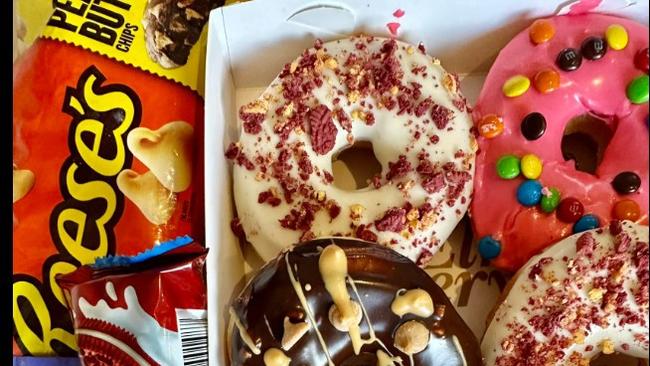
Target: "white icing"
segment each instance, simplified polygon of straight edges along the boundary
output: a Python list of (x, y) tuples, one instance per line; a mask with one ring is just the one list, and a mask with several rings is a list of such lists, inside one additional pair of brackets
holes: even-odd
[(79, 308), (84, 317), (91, 319), (99, 319), (115, 325), (129, 332), (134, 335), (140, 347), (154, 360), (162, 365), (179, 366), (183, 365), (182, 353), (171, 351), (177, 348), (168, 345), (175, 345), (180, 348), (180, 335), (163, 327), (141, 307), (134, 287), (128, 285), (124, 291), (124, 298), (127, 308), (111, 308), (104, 300), (100, 300), (93, 306), (84, 298), (80, 296), (78, 304)]
[[(552, 273), (556, 282), (555, 286), (566, 288), (576, 295), (582, 302), (589, 303), (593, 301), (589, 298), (590, 280), (581, 288), (577, 287), (573, 276), (567, 272), (567, 264), (561, 259), (566, 256), (569, 262), (577, 258), (576, 243), (582, 232), (564, 239), (528, 261), (515, 278), (510, 291), (505, 299), (499, 306), (483, 337), (481, 348), (487, 365), (495, 365), (497, 357), (509, 355), (502, 343), (510, 334), (508, 324), (516, 323), (533, 333), (536, 340), (542, 344), (550, 340), (535, 329), (528, 322), (531, 315), (519, 310), (528, 305), (529, 299), (543, 297), (548, 289), (554, 286), (553, 282), (540, 278), (533, 280), (528, 277), (533, 266), (543, 258), (549, 257), (554, 260), (544, 267), (544, 273)], [(637, 324), (620, 325), (621, 315), (614, 312), (606, 316), (609, 326), (604, 329), (592, 323), (582, 344), (574, 343), (564, 350), (567, 357), (575, 352), (590, 360), (600, 353), (600, 344), (607, 339), (614, 343), (615, 350), (636, 358), (647, 358), (649, 349), (647, 343), (635, 341), (635, 335), (648, 339), (649, 330)], [(590, 263), (596, 263), (614, 251), (614, 238), (606, 228), (600, 234), (595, 230), (590, 231), (597, 244), (597, 248)], [(648, 310), (642, 311), (633, 300), (633, 293), (637, 286), (636, 269), (628, 265), (624, 275), (627, 279), (623, 285), (628, 293), (628, 299), (632, 298), (628, 305), (648, 322)], [(648, 242), (648, 227), (623, 220), (623, 230), (632, 237), (631, 248), (635, 246), (637, 241)], [(557, 329), (563, 336), (572, 337), (565, 329)], [(591, 279), (605, 272), (586, 273)], [(563, 287), (562, 282), (567, 277), (570, 282), (569, 287)], [(623, 343), (629, 346), (628, 351), (622, 348)], [(587, 346), (592, 346), (594, 350), (586, 351)], [(624, 254), (629, 257), (632, 253)]]
[[(408, 85), (414, 81), (422, 85), (419, 101), (429, 97), (437, 104), (452, 110), (454, 114), (448, 125), (452, 130), (441, 131), (432, 123), (424, 124), (424, 120), (432, 118), (428, 113), (420, 117), (405, 114), (397, 115), (397, 109), (377, 108), (378, 102), (369, 97), (365, 102), (374, 106), (372, 111), (376, 122), (371, 127), (358, 120), (352, 122), (352, 134), (356, 141), (371, 141), (377, 159), (382, 167), (383, 178), (389, 170), (389, 162), (396, 162), (400, 154), (405, 156), (414, 168), (418, 165), (417, 154), (424, 148), (430, 155), (430, 161), (442, 164), (453, 161), (459, 170), (474, 175), (475, 142), (470, 133), (473, 123), (468, 113), (459, 111), (452, 103), (452, 98), (459, 98), (446, 90), (443, 81), (448, 73), (429, 56), (417, 51), (408, 53), (409, 44), (397, 41), (397, 55), (404, 74), (401, 84)], [(387, 210), (394, 207), (403, 207), (407, 199), (417, 208), (427, 200), (439, 211), (429, 227), (416, 229), (408, 239), (396, 232), (372, 230), (378, 236), (378, 242), (386, 245), (393, 239), (399, 243), (390, 247), (416, 261), (425, 249), (435, 252), (439, 247), (429, 245), (433, 237), (440, 245), (446, 240), (466, 211), (473, 185), (469, 180), (451, 207), (445, 203), (447, 188), (431, 195), (422, 188), (419, 174), (412, 171), (392, 184), (385, 184), (378, 189), (371, 187), (355, 191), (346, 191), (326, 183), (313, 172), (306, 182), (317, 192), (322, 191), (328, 199), (334, 199), (341, 208), (341, 213), (333, 220), (322, 210), (315, 215), (311, 231), (324, 238), (339, 233), (352, 237), (351, 224), (370, 224), (382, 217)], [(282, 193), (281, 185), (274, 179), (258, 179), (259, 169), (250, 171), (235, 163), (233, 174), (235, 200), (240, 221), (249, 241), (264, 260), (271, 260), (288, 244), (299, 242), (302, 232), (283, 228), (277, 222), (298, 206), (301, 199), (295, 199), (291, 205), (282, 200), (278, 207), (258, 203), (258, 193), (274, 188)], [(239, 140), (242, 152), (252, 160), (258, 152), (276, 158), (279, 153), (276, 146), (280, 139), (272, 128), (282, 118), (275, 115), (276, 108), (284, 106), (285, 100), (278, 88), (283, 81), (275, 79), (264, 94), (271, 96), (261, 132), (255, 135), (242, 132)], [(304, 143), (306, 152), (313, 166), (332, 173), (332, 157), (348, 146), (347, 133), (335, 118), (339, 132), (333, 149), (324, 155), (318, 155), (313, 151), (309, 133), (291, 133), (286, 144)], [(335, 58), (341, 71), (346, 71), (344, 64), (349, 50), (354, 50), (359, 38), (348, 38), (323, 44), (328, 54)], [(313, 93), (317, 103), (323, 104), (332, 110), (334, 96), (328, 82), (323, 82), (323, 86), (315, 89)], [(342, 95), (339, 105), (351, 121), (353, 112), (360, 108), (360, 100), (349, 105), (346, 95)], [(336, 87), (343, 83), (333, 70), (324, 68), (322, 74)], [(357, 221), (352, 220), (349, 207), (360, 203), (366, 209)], [(410, 119), (423, 129), (421, 138), (414, 142), (412, 126), (405, 126)], [(415, 183), (406, 197), (396, 183), (410, 180)], [(377, 37), (367, 46), (370, 52), (378, 51), (385, 39)], [(426, 79), (421, 72), (418, 76), (410, 71), (414, 63), (426, 67)], [(430, 134), (440, 136), (439, 142), (427, 145)], [(467, 158), (458, 158), (453, 155), (459, 149), (467, 154)], [(298, 177), (297, 166), (292, 160), (292, 176)], [(264, 142), (255, 146), (259, 137)], [(407, 152), (407, 146), (412, 143), (411, 148)], [(348, 87), (341, 87), (346, 93)]]
[(241, 322), (233, 308), (231, 307), (229, 310), (230, 317), (233, 319), (235, 325), (238, 329), (240, 337), (249, 349), (256, 355), (261, 354), (261, 351), (257, 344), (254, 342)]

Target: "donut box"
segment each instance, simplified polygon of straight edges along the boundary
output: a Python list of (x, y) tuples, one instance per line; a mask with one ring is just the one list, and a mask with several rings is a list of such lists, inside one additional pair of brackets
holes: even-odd
[[(210, 360), (210, 366), (227, 366), (226, 329), (228, 325), (228, 304), (250, 278), (250, 273), (265, 263), (248, 244), (242, 244), (229, 227), (235, 215), (232, 165), (224, 156), (225, 149), (239, 136), (238, 115), (239, 108), (256, 99), (284, 66), (305, 49), (313, 46), (315, 39), (332, 40), (359, 33), (388, 37), (396, 30), (397, 38), (413, 44), (424, 43), (428, 54), (440, 59), (445, 69), (459, 75), (462, 91), (471, 105), (476, 101), (486, 75), (499, 50), (536, 18), (562, 13), (573, 2), (538, 0), (522, 2), (500, 1), (480, 2), (468, 0), (437, 2), (411, 0), (399, 2), (385, 0), (308, 2), (297, 0), (256, 0), (213, 10), (210, 19), (206, 67), (205, 148), (206, 162), (205, 167), (206, 245), (211, 249), (207, 258)], [(461, 316), (480, 340), (485, 330), (485, 321), (509, 279), (507, 275), (489, 266), (478, 254), (469, 221), (464, 218), (425, 269), (445, 291)], [(356, 182), (371, 174), (372, 167), (363, 160), (364, 154), (362, 149), (344, 161), (343, 155), (333, 166), (335, 178), (343, 186), (355, 187)], [(605, 1), (597, 10), (624, 16), (648, 24), (648, 5), (626, 1)], [(633, 360), (617, 361), (620, 366), (637, 366)]]

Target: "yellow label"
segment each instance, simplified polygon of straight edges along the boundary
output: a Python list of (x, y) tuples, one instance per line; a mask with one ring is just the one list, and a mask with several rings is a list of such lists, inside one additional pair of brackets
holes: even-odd
[(203, 95), (204, 89), (205, 52), (208, 27), (204, 26), (198, 40), (192, 47), (186, 63), (177, 67), (165, 68), (150, 57), (147, 47), (143, 22), (148, 1), (144, 0), (53, 0), (54, 10), (43, 32), (43, 37), (72, 44), (151, 73), (177, 82)]

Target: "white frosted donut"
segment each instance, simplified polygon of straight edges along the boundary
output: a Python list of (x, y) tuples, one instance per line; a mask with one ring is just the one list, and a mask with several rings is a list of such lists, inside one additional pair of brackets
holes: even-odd
[(589, 360), (598, 355), (619, 352), (638, 358), (647, 358), (649, 349), (648, 308), (649, 257), (648, 240), (648, 227), (627, 221), (613, 221), (609, 226), (577, 234), (562, 240), (528, 262), (513, 280), (512, 286), (505, 299), (498, 307), (483, 339), (481, 348), (487, 365), (502, 366), (521, 365), (520, 360), (526, 360), (526, 366), (546, 366), (550, 360), (552, 365), (572, 365), (589, 366)]
[[(226, 156), (234, 161), (234, 195), (240, 222), (247, 239), (265, 260), (273, 258), (286, 246), (316, 237), (338, 236), (357, 237), (387, 245), (421, 264), (425, 263), (446, 239), (466, 211), (472, 189), (476, 143), (470, 131), (472, 124), (465, 99), (460, 92), (457, 78), (443, 69), (438, 60), (427, 55), (423, 46), (413, 46), (399, 41), (375, 37), (356, 36), (326, 43), (319, 42), (285, 67), (260, 98), (240, 109), (239, 116), (243, 127), (239, 141), (229, 146)], [(371, 141), (376, 158), (382, 166), (381, 176), (374, 176), (369, 187), (355, 191), (344, 191), (333, 184), (332, 157), (356, 141)]]

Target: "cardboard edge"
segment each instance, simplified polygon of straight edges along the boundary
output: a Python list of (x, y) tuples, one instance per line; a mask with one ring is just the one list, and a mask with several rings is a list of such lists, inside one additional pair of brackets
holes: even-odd
[(226, 325), (226, 305), (234, 286), (232, 278), (225, 282), (222, 277), (240, 277), (244, 275), (244, 260), (237, 241), (229, 226), (234, 211), (229, 195), (223, 192), (231, 189), (231, 175), (224, 155), (224, 146), (228, 138), (228, 122), (232, 119), (234, 100), (234, 91), (223, 11), (219, 8), (212, 11), (210, 15), (207, 45), (205, 87), (205, 130), (211, 132), (204, 135), (204, 155), (212, 160), (211, 164), (206, 164), (205, 175), (205, 194), (206, 246), (210, 249), (206, 262), (208, 305), (208, 325), (209, 366), (223, 366), (227, 364), (224, 347), (223, 336)]

